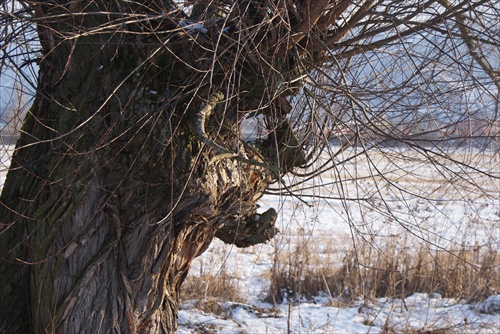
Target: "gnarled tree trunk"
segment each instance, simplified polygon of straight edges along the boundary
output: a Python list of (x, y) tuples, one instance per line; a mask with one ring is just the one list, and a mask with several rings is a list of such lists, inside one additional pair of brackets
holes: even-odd
[[(240, 139), (237, 129), (241, 120), (237, 109), (253, 103), (259, 93), (247, 94), (235, 102), (226, 86), (224, 68), (215, 68), (216, 61), (206, 61), (207, 45), (214, 49), (213, 41), (205, 40), (206, 45), (196, 45), (189, 34), (178, 29), (177, 22), (146, 20), (142, 23), (113, 26), (110, 22), (120, 22), (127, 12), (113, 4), (91, 2), (85, 9), (91, 15), (80, 15), (82, 2), (34, 4), (40, 20), (39, 31), (43, 49), (36, 100), (26, 119), (1, 198), (1, 250), (0, 274), (2, 278), (0, 332), (17, 332), (96, 333), (100, 332), (147, 333), (173, 332), (176, 328), (179, 290), (193, 259), (204, 251), (215, 236), (242, 247), (266, 241), (274, 235), (275, 210), (258, 215), (256, 201), (281, 169), (271, 167), (273, 150), (254, 147), (251, 151)], [(268, 108), (279, 115), (283, 100), (272, 98)], [(158, 33), (141, 35), (146, 29), (153, 29)], [(160, 27), (171, 32), (162, 37)], [(289, 167), (295, 164), (294, 155), (288, 162)]]

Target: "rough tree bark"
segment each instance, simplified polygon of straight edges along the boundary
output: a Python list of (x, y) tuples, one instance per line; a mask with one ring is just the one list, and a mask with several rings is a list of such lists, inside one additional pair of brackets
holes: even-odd
[[(144, 7), (132, 8), (123, 3), (90, 2), (84, 9), (93, 15), (79, 15), (84, 8), (81, 2), (49, 2), (33, 4), (39, 19), (38, 26), (43, 49), (36, 100), (26, 119), (1, 198), (2, 227), (0, 274), (2, 278), (0, 332), (108, 333), (170, 333), (176, 330), (179, 289), (193, 259), (205, 250), (215, 236), (241, 247), (264, 242), (275, 235), (274, 221), (277, 215), (273, 209), (259, 215), (255, 202), (280, 171), (280, 167), (264, 156), (272, 156), (278, 150), (253, 148), (243, 155), (246, 145), (239, 138), (235, 130), (241, 119), (237, 109), (263, 98), (263, 91), (242, 96), (237, 102), (228, 98), (224, 68), (213, 61), (215, 45), (208, 33), (202, 45), (195, 45), (191, 36), (165, 17), (152, 20), (139, 15)], [(284, 100), (271, 98), (268, 108), (278, 115)], [(125, 23), (126, 13), (137, 15), (137, 23)], [(289, 168), (297, 163), (289, 152), (285, 148)], [(140, 34), (149, 29), (157, 33)], [(171, 31), (162, 37), (161, 31)]]

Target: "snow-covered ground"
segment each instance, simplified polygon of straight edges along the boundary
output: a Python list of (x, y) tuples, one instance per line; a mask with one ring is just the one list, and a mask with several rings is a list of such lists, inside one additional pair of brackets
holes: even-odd
[[(487, 246), (495, 250), (500, 250), (500, 166), (495, 157), (483, 152), (462, 152), (470, 157), (463, 157), (459, 151), (455, 153), (457, 159), (476, 159), (478, 154), (483, 154), (483, 165), (475, 167), (497, 171), (494, 178), (485, 177), (474, 170), (461, 170), (455, 163), (435, 168), (416, 155), (392, 151), (393, 158), (374, 153), (371, 162), (361, 157), (346, 164), (334, 174), (327, 172), (301, 186), (303, 199), (266, 194), (260, 201), (262, 211), (272, 206), (280, 211), (277, 223), (281, 233), (269, 243), (245, 249), (239, 249), (215, 240), (206, 253), (195, 260), (189, 276), (194, 277), (209, 274), (205, 286), (218, 283), (214, 280), (221, 271), (234, 280), (244, 303), (233, 303), (221, 300), (204, 299), (183, 301), (179, 317), (179, 333), (390, 333), (423, 332), (446, 333), (500, 333), (500, 291), (495, 291), (487, 300), (472, 302), (442, 297), (439, 293), (408, 295), (404, 300), (387, 298), (364, 299), (360, 297), (344, 305), (325, 295), (317, 297), (313, 301), (297, 296), (276, 305), (264, 302), (269, 290), (270, 271), (278, 253), (290, 251), (296, 243), (305, 243), (319, 259), (326, 256), (341, 258), (352, 245), (353, 240), (368, 239), (375, 249), (388, 243), (400, 245), (402, 252), (425, 246), (431, 251), (444, 251)], [(364, 198), (360, 201), (344, 201), (338, 197)], [(377, 175), (375, 170), (384, 174), (385, 179)], [(500, 265), (498, 257), (493, 265)], [(338, 182), (341, 176), (346, 182)]]
[[(179, 333), (326, 333), (500, 333), (500, 299), (498, 295), (492, 296), (483, 303), (471, 305), (463, 304), (453, 299), (443, 299), (438, 296), (429, 297), (425, 294), (415, 294), (405, 299), (407, 309), (403, 308), (400, 300), (379, 299), (373, 303), (358, 302), (348, 307), (331, 307), (320, 302), (295, 305), (290, 308), (286, 305), (280, 305), (274, 310), (268, 305), (257, 306), (250, 304), (226, 303), (222, 305), (225, 312), (218, 315), (203, 312), (187, 302), (183, 304), (179, 316)], [(486, 314), (480, 312), (485, 306), (496, 307), (496, 313)]]

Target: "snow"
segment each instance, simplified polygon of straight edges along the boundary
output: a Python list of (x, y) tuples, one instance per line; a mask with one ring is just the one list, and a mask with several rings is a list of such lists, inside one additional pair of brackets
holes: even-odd
[[(324, 333), (383, 333), (384, 327), (388, 326), (397, 333), (439, 330), (443, 330), (447, 333), (498, 333), (500, 329), (500, 313), (484, 314), (477, 310), (482, 306), (464, 304), (452, 299), (432, 298), (426, 294), (416, 294), (406, 298), (404, 307), (400, 300), (380, 299), (373, 303), (364, 303), (360, 301), (349, 307), (334, 307), (318, 303), (301, 303), (290, 308), (286, 305), (280, 305), (271, 312), (271, 306), (267, 306), (270, 313), (259, 313), (252, 306), (234, 303), (225, 303), (221, 306), (227, 311), (220, 315), (206, 313), (185, 303), (179, 313), (179, 333), (198, 333), (210, 329), (214, 333), (289, 333)], [(498, 295), (489, 297), (498, 301)]]
[(487, 314), (491, 314), (498, 313), (500, 314), (500, 295), (493, 295), (488, 297), (485, 301), (479, 304), (478, 308), (479, 312)]
[(277, 310), (271, 311), (269, 308), (269, 313), (261, 313), (257, 312), (252, 308), (245, 305), (231, 304), (226, 304), (230, 314), (220, 317), (215, 317), (209, 314), (206, 314), (199, 310), (180, 310), (179, 321), (180, 326), (179, 333), (193, 333), (194, 330), (204, 327), (214, 329), (218, 333), (281, 333), (286, 332), (288, 325), (293, 333), (297, 332), (301, 329), (307, 333), (322, 333), (334, 331), (337, 333), (353, 333), (366, 332), (368, 327), (362, 324), (363, 319), (355, 308), (341, 309), (330, 307), (326, 307), (315, 304), (306, 303), (291, 308), (290, 313), (287, 306), (280, 306)]
[(194, 22), (186, 20), (181, 20), (183, 21), (179, 21), (179, 25), (191, 33), (196, 32), (201, 32), (202, 34), (206, 34), (208, 31), (208, 29), (204, 27), (203, 23), (198, 22)]

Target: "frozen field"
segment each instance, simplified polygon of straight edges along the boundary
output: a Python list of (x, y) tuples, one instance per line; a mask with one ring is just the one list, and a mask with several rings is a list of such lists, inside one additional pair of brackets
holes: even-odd
[[(239, 249), (215, 240), (207, 252), (194, 261), (190, 277), (207, 277), (202, 286), (208, 290), (209, 284), (218, 284), (217, 277), (222, 274), (231, 278), (244, 299), (244, 303), (233, 303), (205, 298), (183, 301), (179, 319), (181, 333), (402, 333), (500, 333), (500, 298), (499, 291), (493, 292), (488, 299), (474, 302), (444, 297), (438, 293), (419, 293), (400, 298), (355, 298), (352, 302), (343, 303), (333, 296), (326, 293), (310, 300), (296, 294), (275, 305), (264, 301), (269, 292), (271, 270), (275, 261), (293, 261), (295, 245), (304, 245), (314, 260), (309, 261), (323, 267), (326, 260), (334, 266), (355, 245), (366, 251), (360, 244), (367, 242), (372, 250), (383, 249), (388, 243), (400, 254), (412, 254), (413, 249), (428, 249), (428, 253), (470, 249), (500, 249), (500, 170), (497, 158), (484, 152), (470, 151), (453, 153), (453, 158), (462, 162), (479, 161), (484, 165), (475, 165), (475, 170), (434, 158), (434, 163), (443, 162), (442, 166), (431, 165), (421, 156), (398, 149), (388, 149), (382, 154), (378, 153), (346, 162), (335, 173), (327, 172), (298, 186), (302, 195), (301, 200), (290, 196), (266, 195), (260, 201), (262, 211), (272, 206), (280, 211), (277, 224), (281, 232), (276, 238), (267, 244), (245, 249)], [(497, 172), (489, 178), (479, 173), (482, 168)], [(337, 160), (347, 160), (354, 153), (346, 151), (346, 156)], [(500, 259), (496, 256), (494, 266), (500, 266)], [(360, 200), (344, 201), (340, 197)]]

